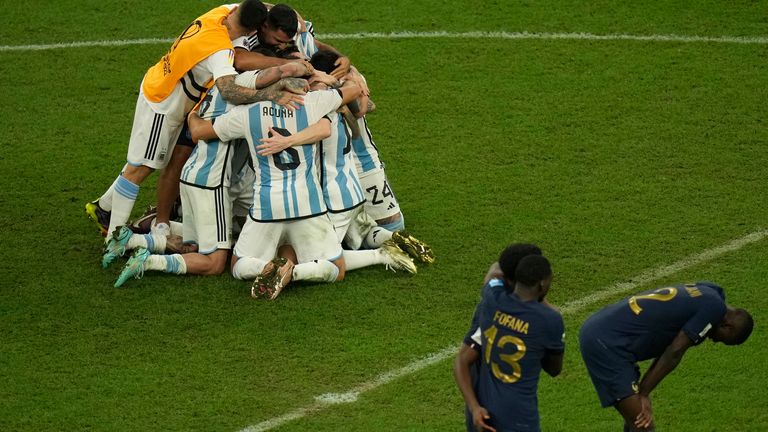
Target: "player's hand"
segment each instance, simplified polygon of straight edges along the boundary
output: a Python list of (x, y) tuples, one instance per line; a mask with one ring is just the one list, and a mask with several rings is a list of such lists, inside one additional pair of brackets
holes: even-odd
[(494, 428), (485, 423), (485, 420), (491, 419), (487, 410), (483, 406), (479, 406), (472, 411), (473, 419), (473, 423), (476, 429), (476, 430), (483, 431), (488, 430), (493, 432), (497, 432)]
[(651, 427), (653, 424), (653, 418), (650, 398), (647, 396), (639, 394), (641, 406), (641, 412), (637, 416), (634, 423), (635, 427), (643, 429)]
[(309, 80), (310, 83), (320, 82), (330, 87), (336, 87), (340, 85), (340, 81), (333, 76), (324, 72), (317, 70), (315, 70), (312, 76)]
[(262, 156), (267, 156), (278, 153), (291, 146), (291, 137), (282, 135), (270, 127), (269, 131), (271, 136), (260, 139), (261, 144), (256, 146), (257, 153)]
[(349, 58), (345, 56), (340, 56), (334, 64), (336, 67), (331, 73), (336, 79), (340, 80), (349, 72), (350, 68), (350, 62)]
[(280, 91), (274, 102), (290, 110), (295, 110), (299, 108), (299, 106), (303, 105), (303, 95), (290, 92), (291, 91)]
[(284, 76), (291, 77), (301, 77), (306, 76), (311, 74), (310, 70), (314, 70), (309, 62), (303, 61), (291, 61), (281, 66)]
[(370, 96), (370, 91), (367, 85), (367, 83), (363, 76), (358, 72), (356, 68), (352, 66), (350, 69), (349, 73), (345, 76), (345, 80), (350, 80), (361, 88), (361, 94), (364, 96)]

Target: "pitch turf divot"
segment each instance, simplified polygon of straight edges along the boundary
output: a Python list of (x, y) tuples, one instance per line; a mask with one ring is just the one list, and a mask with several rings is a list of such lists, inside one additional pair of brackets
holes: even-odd
[[(613, 34), (601, 35), (581, 32), (573, 33), (502, 32), (471, 31), (467, 32), (418, 32), (403, 31), (397, 32), (380, 33), (376, 32), (318, 34), (317, 39), (322, 40), (386, 39), (444, 38), (463, 39), (498, 39), (521, 40), (537, 39), (554, 40), (625, 41), (699, 43), (750, 44), (768, 45), (768, 37), (756, 36), (718, 36), (650, 35)], [(30, 51), (90, 47), (107, 47), (152, 44), (169, 44), (175, 40), (171, 38), (140, 38), (142, 39), (87, 41), (43, 44), (21, 45), (0, 45), (0, 52), (15, 51)]]
[[(723, 255), (737, 250), (768, 237), (768, 229), (762, 229), (730, 241), (720, 246), (684, 258), (672, 264), (648, 270), (634, 277), (630, 278), (628, 282), (620, 282), (581, 298), (565, 304), (561, 308), (562, 315), (570, 315), (580, 311), (586, 307), (622, 293), (634, 290), (659, 279), (669, 276), (698, 264), (710, 261)], [(247, 427), (239, 432), (261, 432), (270, 430), (292, 421), (320, 411), (328, 406), (355, 402), (362, 393), (379, 387), (403, 376), (415, 373), (429, 366), (452, 357), (457, 352), (458, 346), (451, 345), (405, 366), (385, 373), (344, 393), (330, 393), (316, 396), (314, 403), (281, 416)]]

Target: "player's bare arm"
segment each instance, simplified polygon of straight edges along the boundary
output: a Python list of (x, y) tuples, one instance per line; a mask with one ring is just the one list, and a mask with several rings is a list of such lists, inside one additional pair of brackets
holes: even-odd
[(312, 65), (307, 62), (292, 62), (279, 66), (265, 69), (259, 72), (256, 78), (255, 86), (257, 89), (266, 87), (284, 78), (297, 77), (297, 78), (311, 75), (313, 71)]
[(194, 110), (188, 114), (187, 119), (188, 126), (191, 137), (194, 143), (200, 140), (204, 140), (219, 139), (213, 127), (213, 123), (211, 121), (200, 118), (196, 111)]
[(266, 101), (271, 101), (286, 106), (294, 107), (304, 101), (302, 96), (306, 91), (307, 85), (305, 80), (298, 78), (284, 78), (273, 84), (263, 89), (253, 89), (236, 85), (234, 75), (229, 75), (218, 78), (215, 83), (223, 98), (229, 102), (236, 105)]
[(648, 397), (653, 389), (671, 372), (675, 369), (682, 359), (687, 349), (693, 345), (693, 341), (681, 330), (661, 356), (654, 361), (641, 380), (638, 388), (643, 408), (635, 421), (635, 427), (644, 428), (651, 426), (653, 422), (652, 414)]
[(477, 430), (489, 430), (495, 432), (495, 429), (489, 426), (484, 420), (491, 419), (488, 411), (479, 404), (471, 381), (470, 366), (479, 360), (480, 354), (473, 348), (463, 343), (462, 344), (454, 362), (454, 377), (461, 392), (466, 404), (473, 416), (473, 422)]
[(342, 100), (341, 105), (346, 105), (357, 99), (361, 94), (361, 88), (355, 84), (351, 82), (345, 82), (339, 90), (341, 92)]
[(311, 68), (311, 66), (304, 58), (284, 58), (272, 57), (256, 52), (252, 52), (242, 48), (237, 47), (235, 50), (235, 55), (234, 66), (238, 71), (263, 70), (272, 67), (276, 67), (293, 63), (298, 63)]
[(491, 279), (503, 279), (504, 275), (500, 267), (498, 262), (494, 262), (490, 267), (484, 279), (483, 284), (487, 284)]
[(260, 140), (261, 144), (256, 147), (258, 154), (264, 156), (275, 154), (289, 147), (314, 143), (331, 136), (331, 123), (328, 119), (324, 117), (317, 122), (302, 130), (292, 135), (285, 136), (277, 132), (274, 128), (270, 128), (270, 132), (269, 136)]

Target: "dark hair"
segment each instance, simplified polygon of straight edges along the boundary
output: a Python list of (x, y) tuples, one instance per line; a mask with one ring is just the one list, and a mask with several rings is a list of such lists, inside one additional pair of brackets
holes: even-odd
[(521, 284), (530, 287), (535, 285), (541, 281), (552, 275), (552, 270), (549, 261), (544, 257), (540, 255), (529, 255), (521, 259), (515, 271), (515, 280)]
[(738, 331), (732, 344), (735, 345), (739, 345), (745, 342), (750, 336), (753, 329), (754, 323), (753, 319), (749, 312), (741, 308), (736, 308), (734, 317)]
[[(498, 261), (499, 265), (506, 279), (514, 281), (516, 280), (515, 272), (521, 259), (529, 255), (542, 255), (542, 252), (540, 248), (534, 244), (522, 243), (516, 243), (510, 245), (501, 252)], [(313, 64), (317, 70), (319, 68)]]
[(298, 26), (298, 19), (295, 11), (289, 6), (285, 4), (275, 4), (269, 11), (266, 21), (270, 28), (277, 30), (282, 30), (288, 37), (292, 38), (295, 36)]
[(335, 63), (339, 57), (339, 54), (332, 51), (326, 50), (319, 50), (311, 57), (310, 62), (314, 68), (321, 71), (329, 74), (336, 68)]
[(259, 0), (244, 0), (239, 6), (239, 24), (248, 31), (258, 30), (267, 19), (268, 14), (266, 6)]

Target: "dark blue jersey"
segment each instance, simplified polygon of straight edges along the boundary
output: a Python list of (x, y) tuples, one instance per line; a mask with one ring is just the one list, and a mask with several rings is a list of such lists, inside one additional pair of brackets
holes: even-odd
[(640, 361), (659, 357), (680, 331), (684, 332), (695, 345), (701, 343), (709, 331), (721, 321), (726, 312), (725, 297), (722, 288), (710, 282), (698, 282), (694, 284), (672, 286), (642, 292), (606, 307), (589, 317), (582, 327), (581, 335), (587, 335), (591, 339), (597, 339), (606, 347), (635, 361)]
[(564, 325), (561, 315), (552, 308), (537, 301), (524, 302), (506, 290), (503, 281), (494, 278), (486, 285), (478, 312), (478, 326), (472, 339), (479, 345), (480, 363), (476, 386), (477, 397), (481, 405), (487, 409), (491, 417), (489, 424), (499, 431), (540, 431), (537, 398), (537, 388), (542, 359), (547, 353), (558, 354), (564, 352)]

